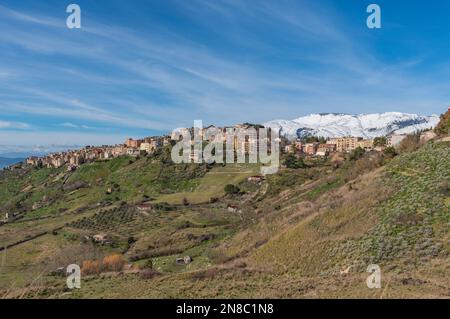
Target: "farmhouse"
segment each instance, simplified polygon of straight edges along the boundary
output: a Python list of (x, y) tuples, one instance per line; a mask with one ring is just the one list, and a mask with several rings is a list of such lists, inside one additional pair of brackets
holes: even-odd
[(228, 212), (233, 213), (240, 213), (242, 212), (240, 208), (238, 206), (232, 205), (228, 205), (227, 208)]
[(251, 176), (247, 178), (247, 181), (250, 182), (259, 183), (263, 181), (264, 177), (262, 176)]
[(152, 210), (153, 209), (153, 205), (149, 204), (140, 204), (136, 206), (136, 209), (141, 212), (147, 212)]

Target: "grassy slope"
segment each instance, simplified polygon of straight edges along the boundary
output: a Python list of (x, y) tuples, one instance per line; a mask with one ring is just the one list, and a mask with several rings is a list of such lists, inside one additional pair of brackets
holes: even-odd
[[(450, 285), (449, 253), (450, 203), (448, 191), (444, 186), (450, 175), (450, 149), (447, 143), (431, 143), (416, 152), (399, 156), (386, 166), (359, 176), (351, 171), (361, 163), (336, 171), (324, 166), (322, 173), (311, 170), (283, 171), (267, 180), (249, 203), (253, 218), (242, 223), (227, 214), (222, 203), (182, 209), (158, 216), (139, 230), (135, 225), (121, 226), (125, 232), (133, 230), (140, 239), (125, 256), (151, 251), (155, 245), (161, 248), (182, 247), (183, 253), (194, 256), (194, 264), (180, 269), (172, 263), (177, 254), (156, 258), (153, 264), (163, 272), (163, 276), (146, 280), (131, 274), (119, 276), (86, 278), (81, 289), (64, 296), (79, 297), (348, 297), (418, 297), (447, 296)], [(216, 178), (210, 172), (190, 186), (193, 191), (161, 196), (167, 201), (172, 199), (174, 203), (198, 191), (206, 191), (204, 198), (195, 194), (190, 200), (205, 200), (222, 191), (207, 193)], [(383, 290), (370, 290), (365, 286), (366, 268), (369, 263), (379, 263), (383, 273)], [(65, 282), (49, 278), (51, 287), (32, 297), (60, 296)], [(214, 234), (216, 239), (202, 244), (194, 243), (186, 239), (188, 235)], [(38, 251), (48, 242), (43, 240), (25, 244), (12, 253), (19, 255), (32, 247)], [(186, 221), (210, 226), (204, 228), (178, 228)], [(48, 241), (67, 244), (62, 234)], [(124, 198), (135, 200), (130, 189)], [(350, 267), (349, 274), (341, 275), (340, 270)], [(142, 182), (126, 181), (135, 188)], [(121, 178), (121, 191), (127, 187)], [(119, 176), (125, 172), (114, 173), (110, 176)], [(225, 182), (238, 182), (227, 177)], [(124, 166), (131, 171), (134, 164)], [(91, 172), (84, 177), (94, 179)], [(30, 250), (29, 256), (37, 255)]]
[[(415, 153), (402, 155), (383, 168), (364, 175), (350, 182), (353, 186), (350, 192), (348, 183), (340, 187), (338, 180), (332, 180), (325, 184), (319, 181), (304, 184), (293, 191), (285, 191), (275, 196), (286, 199), (278, 204), (278, 211), (267, 214), (256, 224), (242, 231), (219, 247), (223, 253), (231, 256), (233, 260), (207, 270), (161, 278), (138, 284), (134, 293), (128, 290), (128, 282), (136, 283), (132, 276), (125, 279), (116, 278), (112, 281), (121, 288), (99, 294), (113, 298), (122, 288), (133, 296), (141, 295), (152, 297), (174, 296), (179, 297), (345, 297), (420, 297), (447, 296), (449, 285), (449, 194), (443, 192), (441, 185), (450, 177), (450, 149), (448, 144), (428, 144)], [(365, 286), (366, 268), (372, 262), (378, 263), (382, 268), (384, 290), (370, 290)], [(103, 280), (95, 279), (84, 292), (77, 291), (76, 296), (96, 296), (104, 285)], [(273, 199), (269, 197), (258, 205), (263, 211), (265, 205), (271, 206)], [(144, 289), (151, 284), (157, 284), (160, 289), (151, 291)], [(340, 271), (352, 265), (349, 275), (341, 275)], [(246, 266), (242, 268), (241, 262), (245, 262)]]

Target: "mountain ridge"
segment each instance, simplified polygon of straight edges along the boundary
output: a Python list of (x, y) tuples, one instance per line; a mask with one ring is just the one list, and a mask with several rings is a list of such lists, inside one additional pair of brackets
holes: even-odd
[(290, 138), (312, 136), (319, 136), (327, 138), (334, 137), (353, 136), (357, 136), (365, 138), (373, 138), (393, 134), (405, 134), (412, 133), (416, 131), (435, 127), (439, 122), (439, 115), (433, 115), (425, 116), (411, 113), (391, 112), (386, 112), (382, 113), (369, 113), (356, 115), (339, 113), (317, 113), (308, 115), (290, 120), (273, 120), (262, 124), (265, 126), (280, 130), (280, 134)]

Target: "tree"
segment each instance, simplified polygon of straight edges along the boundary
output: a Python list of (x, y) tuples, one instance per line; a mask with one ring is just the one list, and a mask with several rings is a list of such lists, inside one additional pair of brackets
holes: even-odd
[(315, 143), (315, 142), (319, 143), (324, 144), (326, 143), (326, 139), (323, 137), (311, 136), (308, 136), (301, 138), (301, 142), (304, 143)]
[(439, 135), (445, 135), (450, 134), (450, 111), (445, 112), (447, 113), (441, 115), (441, 119), (435, 129), (435, 133)]
[(304, 168), (305, 166), (305, 162), (304, 164), (303, 158), (299, 158), (293, 154), (288, 154), (284, 162), (284, 165), (288, 168), (293, 169)]
[(382, 147), (386, 146), (387, 142), (387, 141), (386, 137), (376, 137), (373, 142), (374, 147)]
[(420, 133), (416, 133), (408, 135), (400, 142), (400, 143), (398, 147), (399, 152), (402, 153), (412, 152), (418, 149), (420, 145)]
[(355, 161), (359, 159), (365, 154), (365, 150), (363, 148), (359, 147), (357, 147), (357, 148), (350, 152), (349, 156), (349, 160), (351, 161)]
[(394, 147), (391, 146), (384, 149), (384, 154), (389, 157), (391, 157), (391, 158), (396, 156), (397, 154), (397, 153)]
[(230, 195), (237, 194), (240, 192), (240, 188), (238, 186), (231, 184), (227, 184), (224, 189), (225, 193)]

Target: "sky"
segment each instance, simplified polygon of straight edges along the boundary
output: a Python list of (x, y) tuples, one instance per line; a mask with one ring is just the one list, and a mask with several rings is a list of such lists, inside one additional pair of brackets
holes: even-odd
[[(260, 123), (277, 119), (292, 119), (312, 113), (349, 113), (353, 114), (394, 111), (426, 115), (443, 113), (450, 104), (450, 0), (395, 0), (298, 0), (294, 1), (222, 0), (182, 0), (178, 1), (140, 0), (45, 0), (0, 0), (0, 152), (65, 147), (72, 145), (91, 145), (120, 143), (127, 137), (140, 137), (171, 132), (176, 127), (192, 126), (195, 119), (202, 119), (204, 124), (228, 125), (246, 122)], [(368, 29), (366, 8), (372, 2), (381, 7), (382, 29)], [(81, 29), (68, 29), (66, 8), (72, 2), (81, 7)]]

